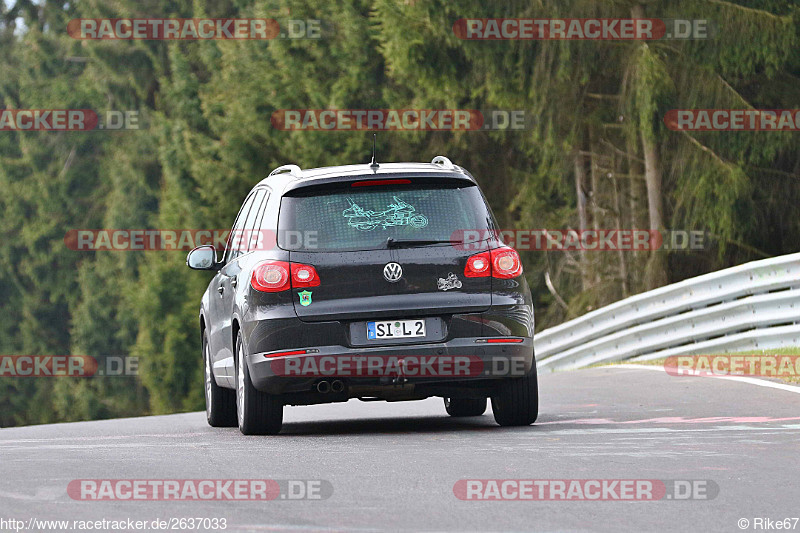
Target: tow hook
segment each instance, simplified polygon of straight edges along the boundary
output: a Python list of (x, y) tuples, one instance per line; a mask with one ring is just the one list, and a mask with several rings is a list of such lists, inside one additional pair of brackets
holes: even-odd
[(405, 384), (407, 380), (405, 373), (406, 363), (404, 359), (400, 359), (398, 362), (398, 371), (397, 376), (393, 377), (392, 384), (394, 385), (401, 386)]

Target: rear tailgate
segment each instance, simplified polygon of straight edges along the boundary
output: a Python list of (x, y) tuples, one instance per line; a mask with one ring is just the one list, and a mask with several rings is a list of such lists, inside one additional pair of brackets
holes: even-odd
[[(290, 261), (314, 266), (320, 281), (318, 286), (292, 289), (295, 312), (304, 321), (353, 320), (413, 317), (484, 311), (491, 305), (491, 277), (469, 278), (463, 276), (467, 260), (474, 252), (452, 244), (451, 239), (469, 229), (486, 230), (494, 224), (478, 187), (471, 182), (450, 180), (448, 185), (429, 181), (404, 180), (403, 186), (354, 187), (348, 182), (335, 189), (315, 189), (312, 185), (282, 198), (279, 220), (279, 244), (290, 251)], [(384, 270), (392, 263), (399, 264), (398, 279), (387, 279)]]
[[(319, 286), (306, 289), (295, 289), (294, 307), (298, 317), (307, 321), (344, 320), (415, 317), (485, 311), (491, 304), (491, 277), (467, 278), (463, 275), (467, 259), (471, 254), (449, 245), (384, 250), (340, 252), (336, 253), (290, 252), (290, 261), (313, 265), (321, 281)], [(390, 263), (398, 263), (403, 272), (397, 282), (389, 282), (384, 275), (384, 267)], [(310, 292), (310, 303), (302, 305), (300, 295), (304, 290)]]

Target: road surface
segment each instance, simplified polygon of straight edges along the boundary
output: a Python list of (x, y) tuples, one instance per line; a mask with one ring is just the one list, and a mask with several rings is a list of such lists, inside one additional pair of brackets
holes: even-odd
[[(227, 531), (369, 531), (382, 530), (465, 531), (754, 531), (755, 518), (782, 519), (800, 516), (800, 393), (711, 378), (673, 377), (652, 370), (609, 367), (542, 375), (540, 379), (540, 418), (534, 427), (499, 428), (489, 412), (481, 417), (458, 419), (447, 417), (440, 399), (401, 403), (351, 401), (346, 404), (286, 408), (284, 430), (278, 437), (244, 437), (236, 429), (209, 428), (202, 413), (0, 429), (0, 519), (34, 520), (151, 520), (187, 517), (225, 518)], [(333, 491), (323, 499), (252, 501), (97, 501), (74, 499), (66, 489), (74, 479), (118, 480), (213, 479), (326, 480)], [(462, 501), (453, 492), (457, 481), (470, 479), (629, 480), (707, 480), (720, 489), (713, 499), (638, 501)], [(742, 517), (750, 522), (744, 530), (738, 526)]]

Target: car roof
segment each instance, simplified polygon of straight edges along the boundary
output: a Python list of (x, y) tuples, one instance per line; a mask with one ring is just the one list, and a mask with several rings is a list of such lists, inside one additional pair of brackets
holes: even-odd
[(385, 178), (400, 178), (453, 179), (470, 182), (476, 184), (475, 180), (469, 172), (445, 159), (446, 164), (409, 162), (397, 163), (381, 163), (376, 168), (368, 164), (360, 164), (324, 167), (305, 169), (290, 165), (278, 168), (286, 171), (271, 175), (261, 181), (257, 186), (267, 185), (275, 190), (284, 193), (298, 188), (352, 180), (362, 178), (366, 179)]

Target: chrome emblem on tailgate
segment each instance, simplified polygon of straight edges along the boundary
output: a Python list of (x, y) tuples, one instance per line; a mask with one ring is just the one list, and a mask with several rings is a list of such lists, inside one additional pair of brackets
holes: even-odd
[(383, 270), (383, 273), (386, 280), (393, 283), (399, 281), (402, 276), (402, 267), (398, 263), (393, 262), (386, 264)]
[(437, 287), (439, 290), (446, 291), (450, 289), (458, 288), (462, 288), (462, 283), (457, 277), (454, 273), (450, 272), (447, 278), (438, 278), (437, 283)]

